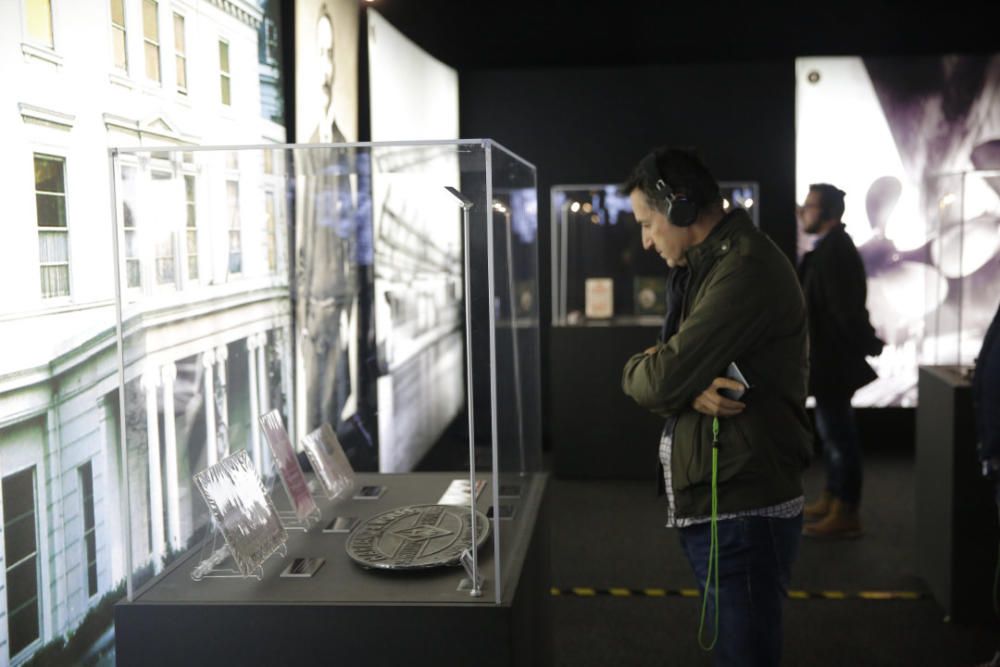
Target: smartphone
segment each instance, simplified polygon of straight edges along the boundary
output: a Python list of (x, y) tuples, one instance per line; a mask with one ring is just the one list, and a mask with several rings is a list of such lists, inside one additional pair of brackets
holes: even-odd
[(741, 400), (749, 389), (750, 385), (741, 371), (735, 362), (731, 362), (727, 368), (725, 373), (725, 377), (735, 380), (743, 385), (743, 389), (739, 390), (724, 389), (720, 389), (719, 393), (723, 396), (732, 400)]

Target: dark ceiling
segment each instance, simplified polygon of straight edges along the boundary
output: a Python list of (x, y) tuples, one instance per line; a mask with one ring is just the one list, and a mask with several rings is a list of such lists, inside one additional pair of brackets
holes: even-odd
[(458, 69), (584, 66), (619, 66), (693, 62), (783, 59), (803, 55), (906, 55), (948, 53), (986, 53), (1000, 50), (1000, 1), (972, 2), (965, 0), (921, 6), (915, 2), (857, 1), (802, 3), (797, 6), (729, 0), (701, 2), (597, 1), (484, 2), (477, 0), (374, 0), (368, 3), (410, 38), (440, 60)]

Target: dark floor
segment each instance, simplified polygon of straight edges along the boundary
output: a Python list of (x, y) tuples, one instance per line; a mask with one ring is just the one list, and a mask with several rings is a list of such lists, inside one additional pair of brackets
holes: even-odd
[[(664, 499), (656, 496), (653, 482), (551, 480), (548, 500), (551, 510), (552, 585), (556, 587), (692, 589), (696, 585), (678, 544), (676, 532), (662, 527), (665, 519)], [(965, 666), (990, 659), (1000, 644), (1000, 624), (966, 627), (945, 622), (943, 611), (929, 596), (919, 600), (788, 600), (785, 609), (785, 665), (889, 665)], [(912, 455), (900, 454), (869, 458), (866, 462), (865, 498), (862, 513), (866, 535), (859, 540), (821, 543), (804, 540), (793, 572), (791, 588), (806, 591), (927, 591), (916, 575)], [(700, 650), (696, 638), (700, 600), (673, 596), (659, 598), (563, 595), (550, 598), (556, 664), (576, 667), (616, 665), (709, 665), (712, 660)], [(812, 497), (822, 485), (822, 469), (814, 465), (806, 474), (807, 496)]]

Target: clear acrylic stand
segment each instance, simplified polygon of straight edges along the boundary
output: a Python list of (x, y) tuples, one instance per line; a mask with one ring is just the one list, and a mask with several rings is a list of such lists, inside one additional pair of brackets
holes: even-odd
[[(472, 295), (470, 255), (467, 251), (464, 255), (464, 285), (466, 322), (471, 323), (466, 328), (466, 351), (467, 395), (468, 417), (469, 458), (469, 484), (470, 496), (469, 500), (471, 533), (471, 544), (469, 549), (463, 551), (460, 560), (468, 575), (467, 580), (471, 597), (481, 597), (483, 579), (480, 573), (478, 561), (476, 492), (476, 460), (474, 440), (475, 429), (474, 410), (470, 407), (474, 405), (473, 386), (473, 344), (471, 324), (472, 320), (471, 301), (468, 295)], [(465, 248), (470, 248), (470, 211), (474, 206), (474, 202), (453, 187), (445, 186), (446, 190), (458, 200), (462, 211), (463, 221), (463, 240)], [(462, 583), (458, 588), (462, 591)]]
[[(206, 539), (202, 547), (198, 565), (192, 570), (191, 575), (192, 580), (197, 581), (207, 578), (249, 578), (236, 569), (229, 547), (214, 521), (211, 537)], [(263, 576), (263, 564), (248, 576), (261, 580)], [(283, 559), (287, 554), (287, 544), (281, 544), (276, 553)]]
[[(313, 524), (320, 521), (321, 517), (321, 511), (313, 502), (313, 507), (305, 517), (300, 519), (296, 510), (277, 510), (277, 515), (282, 525), (285, 530), (307, 532)], [(273, 497), (275, 481), (281, 474), (280, 467), (277, 461), (272, 460), (272, 474), (269, 478), (267, 489), (269, 494)], [(295, 501), (287, 491), (285, 487), (286, 494), (294, 507)]]
[(328, 500), (333, 500), (345, 496), (351, 492), (355, 486), (355, 473), (334, 431), (328, 422), (307, 435), (300, 441)]
[(468, 591), (471, 597), (481, 597), (483, 594), (483, 586), (485, 581), (482, 575), (477, 572), (478, 568), (478, 564), (474, 562), (472, 549), (466, 549), (461, 552), (460, 561), (466, 573), (466, 577), (462, 579), (458, 587), (457, 591)]
[(245, 450), (241, 451), (194, 475), (195, 482), (211, 512), (213, 527), (212, 534), (203, 544), (200, 561), (191, 573), (192, 580), (199, 581), (206, 577), (263, 578), (263, 562), (276, 552), (283, 556), (287, 553), (287, 532), (281, 524), (270, 495), (265, 489)]
[(270, 485), (272, 491), (274, 477), (279, 477), (293, 509), (292, 512), (279, 512), (279, 517), (286, 528), (307, 531), (311, 523), (320, 519), (321, 513), (311, 493), (306, 479), (297, 458), (279, 412), (273, 410), (259, 418), (259, 423), (273, 455), (272, 462), (274, 474), (271, 478)]

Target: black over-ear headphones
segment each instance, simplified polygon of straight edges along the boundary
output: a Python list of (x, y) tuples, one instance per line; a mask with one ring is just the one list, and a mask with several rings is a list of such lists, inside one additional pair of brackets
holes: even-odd
[(689, 227), (697, 220), (698, 207), (684, 195), (675, 193), (671, 185), (667, 183), (660, 173), (657, 163), (655, 151), (646, 156), (640, 163), (640, 169), (644, 175), (647, 183), (653, 186), (657, 198), (665, 202), (667, 209), (667, 216), (670, 223), (678, 227)]

